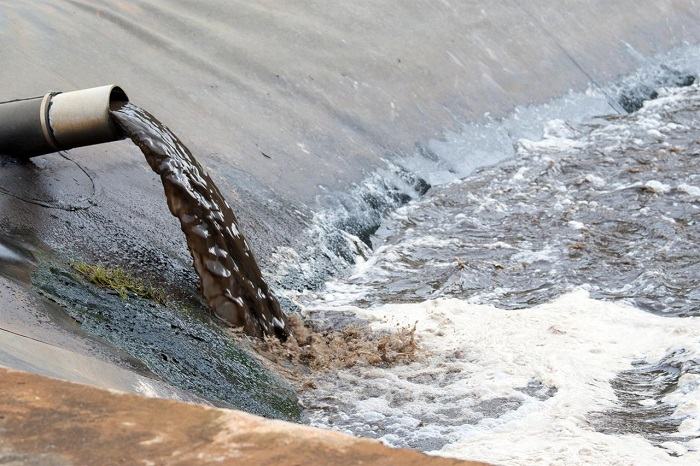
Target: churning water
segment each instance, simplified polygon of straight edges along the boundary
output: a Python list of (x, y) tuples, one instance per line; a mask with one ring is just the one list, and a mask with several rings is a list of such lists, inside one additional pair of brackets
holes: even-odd
[[(313, 234), (327, 238), (323, 262), (304, 261), (303, 253), (277, 252), (289, 262), (281, 270), (280, 283), (292, 276), (322, 274), (352, 255), (356, 265), (318, 289), (287, 294), (318, 322), (335, 322), (348, 316), (367, 320), (381, 331), (416, 323), (418, 338), (426, 354), (412, 364), (383, 368), (353, 368), (331, 373), (303, 395), (309, 423), (379, 439), (391, 445), (417, 448), (438, 454), (508, 464), (700, 464), (700, 223), (700, 86), (662, 88), (693, 81), (659, 66), (662, 74), (636, 76), (636, 84), (572, 95), (539, 109), (521, 109), (507, 120), (465, 127), (466, 133), (419, 150), (419, 155), (387, 169), (379, 189), (375, 179), (355, 189), (355, 204), (348, 198), (321, 214)], [(592, 117), (610, 112), (609, 99), (613, 94), (633, 110), (645, 99), (654, 98), (633, 114)], [(422, 198), (417, 195), (428, 183), (433, 186)], [(381, 221), (382, 214), (402, 204)]]

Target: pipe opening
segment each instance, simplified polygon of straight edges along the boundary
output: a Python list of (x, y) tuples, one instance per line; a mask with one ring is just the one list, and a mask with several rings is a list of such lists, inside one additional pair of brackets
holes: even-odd
[(117, 110), (124, 106), (124, 105), (130, 101), (126, 93), (118, 86), (114, 86), (111, 91), (109, 97), (109, 110)]

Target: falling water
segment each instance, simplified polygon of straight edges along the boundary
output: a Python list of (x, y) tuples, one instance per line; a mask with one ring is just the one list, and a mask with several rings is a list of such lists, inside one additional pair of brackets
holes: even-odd
[(237, 227), (237, 220), (231, 208), (212, 179), (205, 171), (185, 145), (166, 127), (146, 111), (129, 102), (112, 109), (111, 113), (123, 130), (142, 151), (151, 168), (160, 175), (170, 211), (179, 219), (197, 272), (201, 280), (201, 291), (208, 304), (218, 317), (231, 325), (244, 328), (245, 332), (253, 336), (272, 335), (285, 338), (287, 334), (286, 320), (277, 300), (268, 288), (247, 242)]

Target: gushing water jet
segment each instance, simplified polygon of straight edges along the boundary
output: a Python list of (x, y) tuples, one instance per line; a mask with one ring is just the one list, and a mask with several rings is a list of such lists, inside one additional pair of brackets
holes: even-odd
[(142, 109), (130, 103), (126, 93), (117, 85), (99, 87), (64, 93), (51, 92), (41, 97), (22, 99), (0, 103), (0, 155), (27, 158), (59, 151), (123, 139), (128, 135), (142, 151), (152, 169), (160, 175), (171, 212), (179, 219), (191, 253), (194, 267), (200, 277), (202, 294), (217, 317), (230, 325), (243, 328), (249, 334), (255, 336), (274, 335), (285, 340), (288, 334), (286, 319), (277, 300), (267, 286), (248, 244), (239, 229), (235, 215), (217, 186), (189, 150), (171, 131)]

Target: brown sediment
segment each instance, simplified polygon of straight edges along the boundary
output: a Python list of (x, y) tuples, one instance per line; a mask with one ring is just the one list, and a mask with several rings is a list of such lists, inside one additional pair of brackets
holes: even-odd
[(214, 465), (259, 466), (310, 465), (377, 466), (402, 465), (411, 466), (434, 465), (438, 466), (475, 464), (447, 458), (431, 457), (415, 451), (388, 448), (377, 441), (355, 438), (344, 434), (278, 421), (269, 420), (238, 411), (211, 408), (169, 400), (147, 398), (111, 392), (25, 373), (0, 368), (0, 463), (40, 465)]
[(269, 337), (253, 342), (256, 351), (270, 363), (274, 365), (276, 372), (281, 373), (301, 389), (314, 388), (314, 379), (328, 371), (359, 366), (380, 366), (384, 367), (413, 362), (421, 356), (420, 348), (416, 340), (415, 327), (405, 327), (386, 332), (376, 332), (367, 325), (349, 326), (344, 328), (320, 331), (314, 329), (312, 325), (305, 323), (302, 318), (292, 314), (288, 319), (289, 337), (284, 342)]
[(242, 327), (247, 334), (258, 337), (273, 335), (283, 339), (288, 335), (286, 319), (277, 300), (268, 288), (247, 242), (238, 228), (235, 215), (214, 182), (183, 143), (166, 127), (146, 111), (130, 103), (112, 109), (111, 113), (123, 130), (142, 151), (149, 165), (161, 177), (169, 209), (180, 221), (195, 268), (201, 280), (201, 291), (207, 303), (218, 317), (234, 327)]

